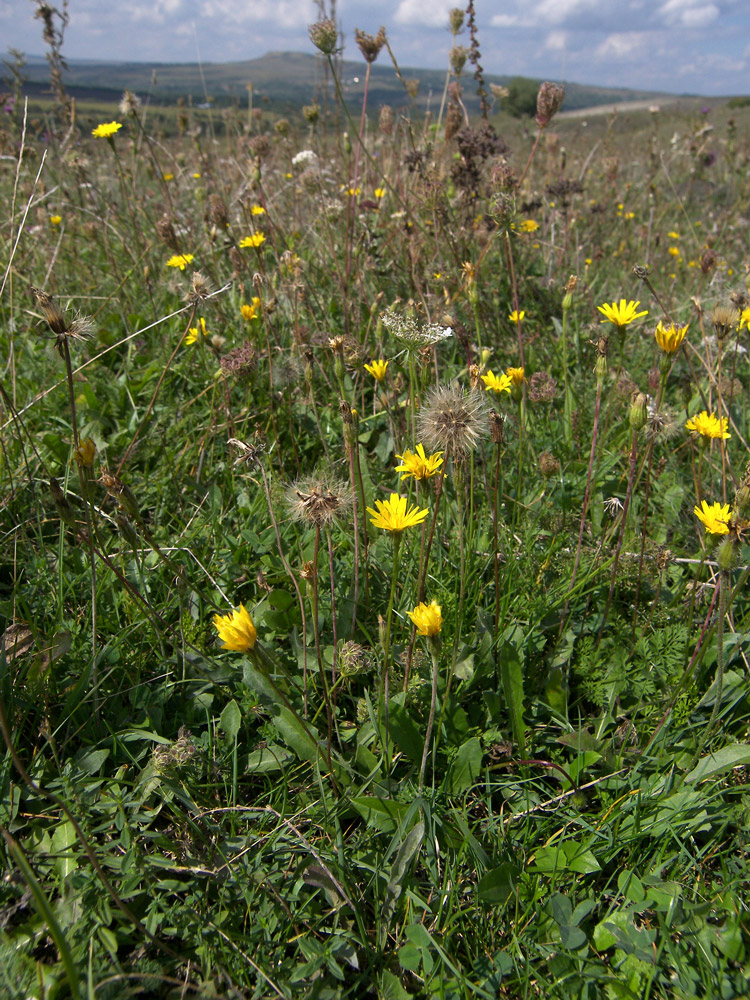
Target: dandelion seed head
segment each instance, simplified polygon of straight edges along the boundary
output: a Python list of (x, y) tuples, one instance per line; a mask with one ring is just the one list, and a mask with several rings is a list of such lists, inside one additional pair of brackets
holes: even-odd
[(466, 391), (457, 386), (447, 385), (436, 387), (431, 391), (420, 410), (418, 420), (419, 436), (431, 452), (441, 450), (455, 459), (462, 459), (475, 450), (488, 433), (488, 409), (484, 393), (477, 391)]
[(324, 476), (314, 476), (299, 480), (290, 485), (286, 492), (286, 502), (293, 519), (312, 527), (327, 527), (335, 521), (346, 518), (353, 504), (353, 491), (347, 482)]

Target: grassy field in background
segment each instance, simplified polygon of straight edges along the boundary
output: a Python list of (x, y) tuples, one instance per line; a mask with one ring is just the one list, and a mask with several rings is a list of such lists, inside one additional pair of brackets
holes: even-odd
[(3, 364), (0, 386), (0, 821), (5, 878), (0, 884), (0, 993), (7, 998), (275, 998), (742, 998), (748, 987), (749, 635), (750, 418), (748, 411), (750, 108), (693, 100), (676, 108), (554, 117), (555, 93), (545, 88), (534, 118), (464, 116), (456, 91), (426, 119), (403, 92), (386, 107), (373, 98), (361, 133), (358, 108), (314, 105), (282, 118), (269, 108), (149, 106), (126, 94), (122, 104), (50, 101), (0, 111), (0, 324)]

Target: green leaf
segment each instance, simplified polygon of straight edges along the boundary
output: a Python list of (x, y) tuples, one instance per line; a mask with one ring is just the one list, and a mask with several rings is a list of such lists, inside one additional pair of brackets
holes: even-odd
[(236, 700), (232, 699), (224, 708), (220, 716), (219, 722), (219, 726), (228, 738), (230, 742), (234, 742), (241, 726), (242, 717), (241, 712)]
[(477, 887), (478, 898), (485, 904), (493, 906), (504, 907), (512, 897), (516, 896), (518, 891), (518, 879), (520, 872), (518, 868), (510, 862), (506, 862), (486, 873), (480, 880)]
[(502, 683), (508, 709), (510, 713), (513, 736), (522, 757), (526, 757), (525, 736), (525, 728), (523, 714), (523, 708), (524, 690), (522, 665), (515, 646), (507, 641), (499, 651), (500, 668)]
[(392, 866), (381, 914), (380, 929), (381, 947), (385, 944), (402, 890), (413, 861), (421, 846), (425, 830), (424, 822), (420, 819), (406, 835), (398, 850)]
[(414, 763), (420, 764), (424, 748), (424, 737), (402, 703), (405, 696), (401, 694), (388, 701), (389, 720), (388, 727), (390, 735), (401, 751)]
[(686, 783), (695, 783), (725, 772), (729, 771), (738, 766), (750, 763), (750, 745), (740, 744), (733, 744), (724, 747), (700, 760), (697, 765), (684, 779)]
[(282, 771), (293, 755), (287, 750), (278, 744), (270, 744), (249, 754), (245, 769), (246, 773), (264, 774)]
[(643, 884), (637, 876), (631, 871), (626, 869), (619, 874), (617, 879), (618, 888), (625, 898), (635, 903), (641, 903), (645, 898), (645, 892)]
[(481, 772), (482, 754), (481, 742), (476, 736), (463, 743), (450, 767), (446, 782), (448, 793), (452, 795), (459, 795), (473, 785)]
[(411, 1000), (411, 995), (406, 991), (397, 977), (391, 972), (384, 970), (380, 976), (380, 981), (378, 987), (378, 1000)]
[(372, 824), (385, 832), (393, 832), (404, 818), (411, 807), (409, 803), (372, 796), (360, 796), (352, 799), (351, 804), (368, 824)]

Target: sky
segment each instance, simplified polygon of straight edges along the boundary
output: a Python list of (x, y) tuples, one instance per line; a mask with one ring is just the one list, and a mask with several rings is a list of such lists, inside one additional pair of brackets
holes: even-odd
[[(519, 75), (599, 85), (712, 96), (750, 93), (750, 0), (502, 0), (475, 0), (481, 60), (485, 73)], [(69, 0), (69, 18), (62, 53), (70, 59), (84, 58), (119, 61), (166, 62), (223, 62), (256, 58), (270, 51), (313, 51), (306, 29), (318, 16), (314, 0), (130, 0), (126, 3), (109, 0)], [(444, 68), (452, 42), (448, 26), (448, 11), (461, 0), (381, 0), (377, 5), (363, 0), (337, 0), (336, 12), (344, 33), (346, 59), (361, 59), (353, 39), (354, 27), (375, 34), (382, 23), (386, 27), (391, 46), (402, 67)], [(0, 37), (2, 44), (32, 55), (44, 55), (40, 22), (34, 19), (35, 0), (0, 0)], [(457, 42), (469, 44), (465, 30)]]

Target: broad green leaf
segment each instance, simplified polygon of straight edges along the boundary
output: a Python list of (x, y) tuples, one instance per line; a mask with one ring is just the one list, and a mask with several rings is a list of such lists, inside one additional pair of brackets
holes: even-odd
[(488, 905), (502, 907), (506, 905), (510, 899), (518, 893), (518, 877), (520, 873), (518, 868), (510, 862), (506, 862), (486, 873), (480, 880), (477, 887), (477, 893), (479, 900)]
[(710, 777), (727, 772), (738, 766), (750, 763), (750, 745), (742, 744), (732, 744), (722, 748), (711, 754), (701, 759), (697, 765), (684, 779), (686, 783), (696, 783)]
[(459, 795), (472, 786), (477, 779), (481, 771), (482, 755), (481, 743), (478, 737), (473, 737), (462, 744), (450, 767), (446, 782), (448, 792), (452, 795)]
[(526, 757), (525, 736), (525, 728), (523, 714), (524, 710), (523, 703), (524, 695), (523, 674), (522, 665), (516, 649), (510, 642), (506, 642), (499, 651), (499, 656), (502, 684), (508, 710), (510, 714), (513, 736), (521, 756)]
[(282, 771), (289, 760), (293, 759), (293, 755), (288, 750), (277, 744), (270, 744), (249, 754), (245, 769), (246, 773), (262, 774)]
[(402, 892), (405, 880), (410, 870), (413, 861), (421, 846), (425, 830), (424, 822), (420, 819), (411, 829), (404, 838), (396, 854), (387, 885), (385, 898), (381, 912), (380, 928), (381, 946), (385, 943), (396, 909), (397, 904)]
[(372, 796), (360, 796), (352, 799), (351, 804), (368, 824), (372, 824), (385, 832), (393, 832), (403, 819), (411, 807), (409, 803)]
[(225, 734), (232, 744), (236, 738), (240, 728), (242, 719), (241, 712), (236, 700), (232, 699), (224, 708), (220, 716), (219, 722), (219, 726)]
[(389, 719), (389, 734), (401, 751), (414, 763), (420, 764), (424, 748), (424, 736), (402, 703), (404, 695), (400, 695), (388, 701)]

